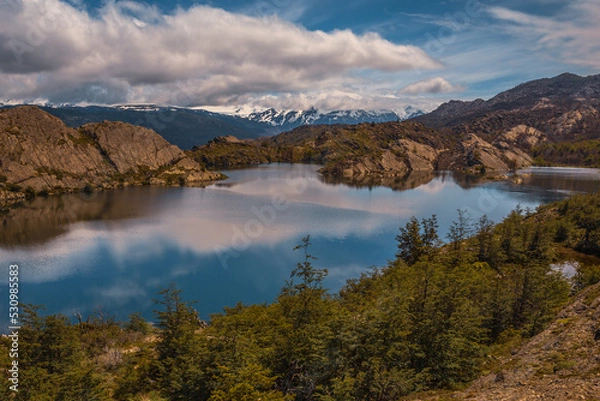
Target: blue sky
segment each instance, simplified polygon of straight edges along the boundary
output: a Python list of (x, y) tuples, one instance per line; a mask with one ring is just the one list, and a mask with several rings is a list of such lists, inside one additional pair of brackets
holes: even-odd
[(600, 72), (600, 2), (596, 0), (531, 0), (527, 1), (499, 0), (392, 1), (388, 0), (255, 0), (170, 1), (24, 0), (1, 0), (0, 5), (0, 101), (9, 102), (100, 104), (142, 103), (200, 107), (218, 110), (278, 108), (283, 109), (304, 109), (312, 106), (326, 110), (355, 108), (399, 110), (408, 105), (431, 109), (447, 99), (487, 98), (528, 80), (571, 72), (586, 76)]

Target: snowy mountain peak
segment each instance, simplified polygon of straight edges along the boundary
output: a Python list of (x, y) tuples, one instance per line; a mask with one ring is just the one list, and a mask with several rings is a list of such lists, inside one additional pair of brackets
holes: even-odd
[(250, 113), (246, 118), (252, 121), (263, 123), (285, 130), (294, 128), (303, 125), (336, 124), (355, 124), (367, 122), (383, 122), (403, 120), (424, 114), (423, 111), (412, 106), (408, 106), (405, 108), (397, 111), (387, 110), (366, 110), (362, 109), (346, 110), (339, 110), (327, 112), (322, 112), (314, 108), (306, 110), (277, 110), (272, 108), (259, 112)]

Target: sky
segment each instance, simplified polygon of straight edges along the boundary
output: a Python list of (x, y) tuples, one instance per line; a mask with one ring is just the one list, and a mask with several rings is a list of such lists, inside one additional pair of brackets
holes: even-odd
[(158, 0), (136, 1), (92, 0), (0, 0), (0, 103), (98, 104), (105, 105), (132, 103), (204, 108), (217, 111), (316, 108), (326, 111), (355, 108), (400, 110), (409, 105), (429, 110), (450, 99), (486, 99), (526, 81), (570, 72), (585, 76), (600, 73), (600, 0), (422, 0), (416, 1), (394, 0)]

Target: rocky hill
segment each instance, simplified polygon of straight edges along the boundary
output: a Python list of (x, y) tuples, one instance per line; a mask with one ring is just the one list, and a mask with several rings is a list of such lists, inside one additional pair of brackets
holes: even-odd
[[(534, 159), (536, 164), (541, 165), (600, 167), (600, 75), (584, 77), (566, 73), (556, 77), (537, 80), (525, 83), (501, 93), (487, 101), (480, 99), (471, 102), (451, 101), (442, 105), (431, 113), (415, 118), (414, 120), (439, 130), (444, 134), (460, 138), (473, 134), (493, 144), (505, 149), (503, 137), (510, 136), (517, 148), (526, 153)], [(529, 132), (534, 135), (522, 135)]]
[(487, 101), (480, 99), (468, 102), (452, 101), (443, 104), (432, 112), (413, 119), (428, 126), (456, 134), (474, 133), (488, 140), (493, 140), (496, 136), (513, 129), (518, 126), (523, 126), (540, 131), (546, 140), (552, 142), (573, 141), (600, 137), (600, 75), (582, 77), (572, 74), (566, 73), (555, 77), (531, 81), (501, 93)]
[(88, 191), (98, 188), (147, 184), (165, 185), (196, 184), (220, 178), (220, 174), (206, 171), (177, 147), (169, 143), (151, 130), (120, 122), (106, 122), (86, 125), (77, 130), (66, 126), (61, 120), (32, 105), (0, 110), (0, 200), (11, 200), (43, 194), (49, 194), (84, 189)]
[(395, 186), (390, 184), (411, 172), (443, 170), (496, 173), (532, 165), (532, 157), (520, 148), (523, 144), (537, 143), (539, 132), (518, 126), (490, 143), (473, 134), (458, 138), (442, 134), (437, 130), (412, 121), (405, 122), (367, 123), (355, 125), (320, 126), (305, 126), (273, 137), (254, 140), (242, 140), (232, 137), (219, 137), (204, 146), (193, 148), (189, 155), (208, 168), (230, 168), (269, 162), (308, 162), (325, 164), (320, 171), (326, 179), (338, 179), (355, 184)]

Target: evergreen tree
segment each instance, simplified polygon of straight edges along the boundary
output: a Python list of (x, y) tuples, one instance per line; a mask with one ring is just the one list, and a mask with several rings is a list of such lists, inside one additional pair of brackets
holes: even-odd
[(413, 216), (405, 226), (400, 228), (400, 234), (395, 238), (398, 242), (398, 250), (396, 257), (404, 260), (407, 264), (412, 265), (422, 258), (432, 258), (437, 251), (441, 243), (438, 233), (438, 224), (436, 215), (432, 215), (432, 218), (423, 218), (420, 225), (418, 220)]
[(170, 400), (200, 400), (208, 398), (208, 391), (206, 387), (206, 379), (201, 368), (203, 359), (196, 331), (200, 329), (200, 321), (197, 311), (192, 308), (191, 303), (183, 301), (180, 290), (173, 285), (159, 293), (164, 298), (156, 302), (165, 309), (155, 311), (158, 321), (158, 326), (161, 330), (159, 340), (156, 345), (157, 356), (154, 376), (159, 390)]

